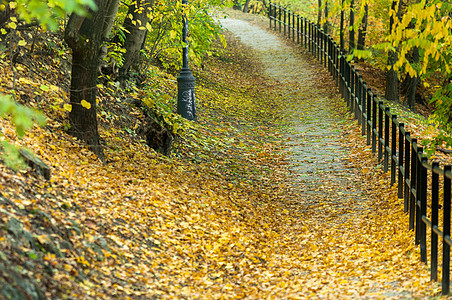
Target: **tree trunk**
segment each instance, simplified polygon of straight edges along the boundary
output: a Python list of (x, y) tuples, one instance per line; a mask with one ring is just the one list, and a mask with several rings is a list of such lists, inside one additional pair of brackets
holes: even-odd
[[(103, 162), (104, 160), (103, 150), (100, 145), (97, 125), (96, 106), (97, 82), (99, 62), (101, 46), (114, 20), (114, 16), (108, 15), (117, 10), (119, 0), (96, 0), (98, 11), (90, 11), (90, 17), (83, 17), (76, 14), (72, 14), (65, 30), (65, 40), (73, 52), (70, 102), (72, 109), (69, 115), (70, 127), (70, 133), (74, 136), (86, 142), (90, 150), (94, 152)], [(82, 107), (82, 99), (90, 104), (90, 108)]]
[(318, 0), (318, 12), (317, 25), (320, 26), (322, 13), (321, 6), (322, 8), (322, 4), (321, 0)]
[[(86, 142), (90, 150), (92, 151), (102, 160), (104, 159), (103, 150), (99, 142), (99, 137), (97, 124), (96, 103), (98, 68), (98, 64), (97, 55), (93, 55), (91, 51), (78, 51), (73, 53), (70, 102), (73, 108), (69, 114), (70, 127), (70, 134)], [(92, 104), (90, 109), (85, 108), (81, 104), (82, 99)]]
[[(408, 85), (407, 84), (406, 98), (406, 102), (409, 109), (414, 110), (414, 108), (416, 97), (416, 89), (419, 82), (419, 78), (416, 75), (414, 76), (407, 75)], [(412, 63), (413, 64), (417, 65), (419, 62), (419, 50), (416, 46), (413, 50), (413, 54)]]
[(359, 28), (358, 34), (357, 47), (358, 50), (364, 50), (365, 48), (365, 42), (367, 30), (368, 22), (368, 4), (366, 4), (365, 7), (364, 15), (362, 20), (361, 25)]
[(351, 53), (355, 48), (355, 31), (353, 27), (354, 25), (354, 0), (351, 0), (350, 7), (350, 17), (349, 24), (350, 28), (349, 35), (349, 52)]
[(9, 23), (10, 17), (14, 14), (14, 10), (11, 10), (10, 7), (9, 2), (12, 2), (10, 1), (6, 1), (4, 2), (5, 8), (6, 9), (0, 10), (0, 28), (4, 28), (8, 21)]
[[(399, 81), (397, 72), (394, 70), (393, 66), (397, 59), (397, 51), (390, 51), (388, 54), (388, 64), (390, 67), (386, 74), (386, 80), (385, 99), (392, 101), (399, 101), (398, 85)], [(390, 19), (390, 25), (389, 29), (391, 33), (394, 29), (395, 20), (392, 16)], [(393, 0), (391, 8), (395, 12), (398, 0)], [(402, 1), (399, 1), (399, 5), (397, 9), (397, 14), (400, 19), (400, 11), (401, 5), (400, 7)]]
[(341, 5), (340, 24), (340, 47), (341, 51), (345, 51), (345, 32), (344, 34), (345, 19), (344, 4), (345, 0), (342, 0)]
[(249, 9), (249, 4), (250, 0), (246, 0), (243, 10), (244, 13), (248, 13)]
[(128, 15), (133, 15), (133, 20), (127, 17), (124, 21), (123, 26), (125, 30), (125, 36), (124, 47), (126, 51), (123, 57), (124, 59), (123, 65), (119, 71), (120, 78), (123, 80), (127, 78), (130, 69), (136, 62), (139, 57), (140, 49), (141, 51), (147, 33), (147, 29), (140, 29), (140, 27), (145, 27), (149, 20), (149, 12), (152, 8), (155, 0), (136, 0), (129, 6)]
[(328, 14), (329, 13), (328, 10), (328, 2), (329, 1), (325, 0), (325, 6), (324, 10), (325, 22), (323, 27), (325, 34), (328, 34), (329, 29)]

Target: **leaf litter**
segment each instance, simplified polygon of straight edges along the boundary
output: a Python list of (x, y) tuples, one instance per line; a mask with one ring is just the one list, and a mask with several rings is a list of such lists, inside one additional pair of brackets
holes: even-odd
[[(47, 181), (37, 178), (29, 171), (14, 173), (2, 166), (0, 172), (0, 271), (0, 279), (3, 284), (12, 284), (12, 273), (29, 282), (28, 290), (51, 299), (64, 298), (100, 299), (104, 298), (133, 299), (200, 298), (297, 299), (316, 298), (335, 299), (424, 298), (438, 293), (438, 285), (431, 283), (425, 266), (420, 263), (412, 232), (407, 231), (408, 221), (394, 187), (389, 187), (388, 174), (383, 174), (366, 147), (356, 125), (347, 115), (325, 71), (305, 62), (313, 59), (305, 54), (296, 56), (307, 75), (300, 82), (288, 81), (283, 83), (268, 75), (257, 52), (227, 33), (229, 47), (207, 59), (204, 69), (196, 70), (199, 122), (189, 125), (176, 143), (172, 156), (164, 157), (144, 145), (143, 141), (108, 123), (115, 122), (114, 111), (107, 111), (99, 129), (106, 146), (107, 165), (100, 163), (89, 151), (73, 141), (60, 127), (61, 111), (55, 116), (49, 115), (53, 130), (36, 128), (18, 143), (30, 148), (52, 168), (52, 179)], [(174, 96), (174, 76), (159, 78), (158, 84), (169, 94)], [(325, 104), (332, 115), (324, 134), (318, 134), (316, 121), (325, 119)], [(14, 140), (11, 126), (6, 120), (1, 120), (2, 132)], [(293, 157), (301, 143), (303, 151), (314, 150), (308, 157)], [(330, 152), (331, 156), (317, 157), (319, 151)], [(327, 172), (335, 164), (335, 172)], [(318, 118), (310, 113), (314, 108)]]

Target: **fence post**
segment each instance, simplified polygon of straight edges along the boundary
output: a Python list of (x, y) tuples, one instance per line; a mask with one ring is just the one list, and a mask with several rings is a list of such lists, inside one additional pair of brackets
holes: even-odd
[(268, 11), (269, 21), (269, 27), (271, 30), (272, 26), (272, 4), (270, 0), (269, 3), (269, 7)]
[[(398, 168), (398, 198), (401, 199), (403, 198), (404, 176), (403, 172), (402, 174), (402, 169), (404, 161), (404, 135), (402, 130), (404, 127), (404, 123), (399, 123), (399, 129), (398, 127), (399, 135), (399, 147)], [(404, 206), (404, 211), (406, 212), (407, 210), (406, 203)]]
[(323, 46), (323, 52), (324, 64), (324, 68), (328, 67), (327, 66), (328, 60), (328, 38), (327, 34), (323, 32), (322, 34)]
[(288, 9), (284, 8), (284, 25), (283, 23), (284, 27), (284, 36), (286, 36), (286, 32), (287, 20), (287, 10)]
[[(345, 91), (345, 80), (344, 76), (345, 74), (344, 69), (344, 65), (342, 62), (342, 56), (339, 60), (340, 62), (339, 66), (336, 66), (335, 63), (336, 60), (334, 58), (335, 53), (335, 49), (332, 50), (333, 54), (332, 56), (333, 60), (331, 62), (331, 67), (334, 80), (337, 75), (339, 78), (339, 89), (342, 96), (347, 103), (347, 99)], [(337, 68), (339, 72), (337, 73), (336, 74), (336, 70)]]
[(351, 112), (353, 112), (352, 107), (353, 107), (352, 100), (351, 78), (350, 72), (351, 72), (349, 63), (346, 59), (345, 56), (343, 62), (344, 62), (345, 80), (345, 85), (347, 92), (347, 104), (349, 105), (350, 111)]
[(304, 45), (306, 49), (308, 47), (307, 42), (308, 44), (308, 37), (307, 39), (308, 33), (308, 24), (306, 18), (303, 18), (304, 26), (304, 43), (305, 41)]
[(375, 153), (377, 150), (377, 133), (378, 135), (377, 128), (377, 110), (378, 102), (376, 97), (377, 96), (372, 94), (372, 153)]
[(383, 144), (382, 140), (384, 136), (383, 128), (384, 116), (383, 117), (384, 111), (382, 107), (383, 105), (383, 101), (381, 100), (379, 100), (377, 105), (378, 107), (378, 132), (377, 136), (378, 152), (378, 162), (380, 162), (383, 156)]
[(301, 16), (297, 15), (297, 44), (300, 44), (300, 17)]
[(451, 181), (448, 177), (451, 173), (451, 166), (444, 166), (444, 181), (443, 212), (443, 250), (442, 273), (442, 295), (448, 295), (450, 291), (450, 246), (445, 241), (445, 237), (450, 237), (450, 229), (451, 207)]
[(294, 43), (295, 41), (295, 15), (296, 14), (292, 13), (292, 39)]
[(331, 64), (332, 55), (331, 46), (331, 38), (329, 34), (327, 37), (327, 48), (328, 66), (328, 70), (330, 74), (331, 75), (333, 76), (333, 80), (335, 79), (332, 71)]
[(293, 13), (289, 10), (287, 14), (288, 14), (287, 22), (288, 28), (288, 38), (290, 41), (291, 35), (291, 13)]
[(427, 217), (427, 168), (423, 165), (427, 163), (427, 158), (423, 154), (422, 149), (418, 149), (421, 151), (417, 152), (422, 156), (418, 159), (420, 168), (420, 182), (419, 186), (420, 190), (419, 194), (420, 196), (420, 215), (419, 219), (420, 225), (420, 252), (421, 262), (427, 263), (427, 227), (425, 222), (423, 222), (423, 217)]
[(368, 146), (371, 145), (372, 125), (372, 110), (371, 112), (372, 105), (371, 107), (372, 103), (371, 93), (369, 88), (366, 88), (366, 97), (367, 105), (366, 103), (367, 115), (366, 125), (367, 129), (367, 144)]
[(276, 32), (277, 28), (277, 9), (275, 4), (273, 4), (273, 8), (274, 20), (274, 29)]
[(360, 89), (360, 93), (361, 113), (361, 122), (362, 128), (361, 130), (362, 136), (366, 135), (367, 114), (366, 111), (366, 95), (367, 87), (366, 82), (361, 79), (360, 81), (361, 85)]
[(282, 21), (282, 10), (280, 5), (278, 5), (279, 11), (278, 21), (279, 27), (279, 31), (281, 34), (281, 29), (282, 23), (281, 25)]
[(318, 25), (316, 25), (316, 30), (315, 28), (316, 36), (316, 48), (317, 60), (319, 60), (321, 64), (322, 62), (321, 63), (320, 52), (320, 31)]
[(397, 115), (393, 114), (391, 116), (391, 131), (392, 135), (391, 142), (391, 187), (396, 181), (396, 173), (397, 167), (396, 163), (397, 159), (397, 128), (396, 124), (397, 120)]
[(432, 217), (431, 224), (432, 222), (431, 233), (431, 281), (437, 281), (438, 279), (438, 236), (434, 230), (438, 225), (439, 216), (438, 212), (439, 208), (439, 175), (434, 170), (439, 168), (439, 162), (433, 162), (432, 165)]
[[(416, 196), (415, 191), (416, 193), (417, 171), (417, 154), (416, 150), (417, 146), (417, 139), (413, 138), (410, 145), (411, 151), (411, 171), (409, 191), (410, 198), (409, 209), (409, 229), (415, 229), (415, 220), (416, 206), (417, 208), (416, 201)], [(418, 238), (416, 233), (415, 244), (418, 245)]]
[(306, 39), (307, 33), (307, 29), (306, 20), (303, 16), (301, 21), (302, 31), (302, 42), (305, 49), (307, 48), (307, 37)]
[(404, 178), (404, 207), (406, 207), (406, 211), (404, 212), (409, 212), (410, 206), (410, 202), (409, 204), (411, 192), (410, 170), (411, 162), (411, 144), (409, 140), (410, 136), (410, 132), (405, 132), (404, 142), (405, 144), (405, 165), (404, 169), (405, 173)]
[(346, 63), (350, 66), (348, 74), (350, 79), (349, 81), (350, 85), (351, 94), (350, 95), (350, 104), (351, 102), (350, 109), (351, 113), (355, 114), (354, 115), (354, 117), (356, 117), (355, 108), (354, 109), (355, 101), (355, 76), (353, 64), (352, 66), (350, 62), (348, 62)]
[(389, 145), (389, 138), (390, 128), (389, 117), (390, 111), (389, 107), (385, 107), (384, 114), (384, 121), (385, 125), (384, 134), (384, 146), (383, 144), (384, 150), (384, 172), (386, 173), (389, 169), (389, 153), (388, 149)]

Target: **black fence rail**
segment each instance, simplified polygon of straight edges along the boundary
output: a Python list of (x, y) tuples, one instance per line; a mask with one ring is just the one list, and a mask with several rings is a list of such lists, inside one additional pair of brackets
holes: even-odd
[[(427, 264), (427, 247), (430, 247), (430, 258), (431, 280), (438, 281), (439, 257), (442, 257), (441, 268), (442, 295), (450, 294), (450, 249), (452, 245), (451, 232), (451, 193), (452, 169), (450, 165), (440, 167), (438, 163), (430, 162), (415, 138), (405, 128), (404, 123), (400, 122), (395, 114), (375, 95), (359, 73), (349, 61), (331, 36), (326, 34), (319, 26), (281, 6), (270, 2), (268, 12), (270, 27), (282, 33), (294, 42), (303, 46), (314, 55), (317, 60), (328, 69), (351, 112), (357, 120), (363, 135), (367, 135), (367, 145), (371, 146), (372, 152), (376, 154), (379, 162), (383, 163), (384, 172), (390, 171), (391, 185), (397, 184), (398, 190), (398, 197), (404, 199), (404, 211), (409, 213), (409, 230), (413, 229), (415, 234), (415, 242), (420, 248), (420, 260)], [(442, 209), (442, 218), (438, 215)], [(430, 245), (426, 245), (430, 236)], [(442, 249), (442, 254), (438, 249)]]

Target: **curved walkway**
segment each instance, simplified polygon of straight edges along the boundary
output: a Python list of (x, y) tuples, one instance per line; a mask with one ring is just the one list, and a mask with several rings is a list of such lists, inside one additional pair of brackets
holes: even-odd
[[(266, 74), (284, 87), (282, 96), (287, 106), (286, 112), (290, 127), (286, 136), (294, 187), (298, 190), (299, 199), (288, 204), (291, 209), (305, 211), (305, 232), (298, 232), (303, 236), (302, 245), (293, 245), (300, 251), (299, 257), (302, 262), (294, 262), (294, 270), (304, 283), (300, 292), (301, 298), (309, 297), (335, 299), (350, 299), (411, 298), (424, 295), (416, 286), (418, 281), (425, 283), (427, 274), (411, 249), (403, 248), (411, 243), (411, 234), (402, 229), (386, 226), (385, 214), (393, 214), (394, 209), (399, 213), (400, 209), (389, 203), (398, 199), (372, 199), (375, 195), (368, 191), (368, 184), (363, 184), (361, 174), (375, 172), (367, 167), (363, 172), (350, 156), (351, 149), (343, 143), (344, 126), (347, 122), (342, 102), (335, 93), (335, 88), (318, 63), (309, 55), (292, 46), (275, 34), (240, 18), (251, 19), (245, 15), (241, 18), (234, 13), (232, 18), (221, 19), (221, 24), (255, 52), (262, 63)], [(403, 218), (401, 211), (397, 218)], [(394, 197), (390, 193), (385, 197)]]

